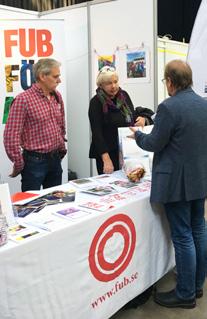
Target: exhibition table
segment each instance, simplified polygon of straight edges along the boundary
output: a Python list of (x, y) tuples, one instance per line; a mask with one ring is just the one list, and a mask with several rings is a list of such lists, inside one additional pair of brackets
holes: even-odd
[[(165, 216), (160, 207), (151, 205), (149, 201), (149, 187), (141, 187), (142, 182), (136, 192), (130, 189), (124, 199), (124, 195), (118, 194), (116, 199), (121, 199), (119, 205), (111, 205), (109, 209), (105, 211), (90, 210), (92, 213), (82, 218), (69, 222), (65, 219), (63, 227), (51, 232), (45, 232), (40, 236), (18, 244), (11, 241), (4, 246), (0, 247), (0, 319), (105, 319), (109, 318), (126, 303), (157, 281), (174, 266), (174, 253)], [(81, 194), (77, 191), (76, 201), (98, 198), (94, 195)], [(57, 209), (56, 205), (46, 208), (52, 211)], [(66, 189), (70, 186), (61, 184), (61, 189)], [(113, 201), (108, 198), (108, 203)]]

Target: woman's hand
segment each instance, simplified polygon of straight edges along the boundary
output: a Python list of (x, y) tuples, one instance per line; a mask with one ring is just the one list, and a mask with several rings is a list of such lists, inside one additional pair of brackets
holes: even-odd
[(104, 153), (103, 155), (102, 153), (103, 167), (103, 173), (108, 174), (109, 174), (113, 173), (114, 169), (114, 167), (112, 162), (108, 153)]
[(139, 126), (144, 127), (145, 125), (145, 117), (142, 117), (140, 116), (136, 118), (135, 122), (135, 126)]

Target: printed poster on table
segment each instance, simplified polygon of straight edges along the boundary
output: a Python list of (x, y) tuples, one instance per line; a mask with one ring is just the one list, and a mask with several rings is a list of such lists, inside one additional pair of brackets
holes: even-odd
[[(9, 183), (11, 194), (20, 190), (20, 177), (13, 179), (7, 177), (12, 172), (12, 165), (5, 152), (3, 144), (3, 131), (7, 120), (10, 107), (13, 100), (19, 93), (30, 88), (34, 80), (32, 73), (32, 66), (41, 58), (53, 58), (61, 62), (61, 77), (62, 83), (57, 88), (61, 93), (66, 103), (64, 87), (65, 83), (64, 69), (65, 71), (64, 60), (64, 38), (62, 35), (63, 27), (63, 21), (59, 20), (44, 20), (36, 19), (28, 20), (7, 20), (1, 21), (0, 26), (0, 96), (1, 103), (0, 114), (0, 134), (1, 164), (0, 172), (1, 180)], [(67, 163), (67, 159), (64, 159), (63, 167), (66, 175), (67, 173)], [(67, 180), (65, 175), (62, 180)]]

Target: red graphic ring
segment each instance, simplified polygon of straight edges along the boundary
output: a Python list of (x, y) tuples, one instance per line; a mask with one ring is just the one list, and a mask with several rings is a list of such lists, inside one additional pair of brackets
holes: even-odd
[[(89, 264), (91, 271), (97, 280), (105, 282), (110, 281), (114, 279), (118, 276), (125, 270), (129, 263), (133, 255), (135, 247), (136, 239), (136, 232), (135, 227), (131, 219), (126, 215), (122, 214), (118, 214), (111, 217), (102, 224), (96, 233), (92, 242), (89, 252)], [(110, 263), (105, 260), (103, 252), (105, 246), (107, 241), (115, 232), (121, 233), (124, 238), (124, 248), (121, 254), (118, 258), (114, 263)], [(121, 222), (127, 224), (127, 229), (122, 225), (116, 225), (103, 237), (98, 246), (98, 241), (106, 228), (116, 222)], [(99, 263), (99, 267), (104, 270), (115, 270), (111, 273), (105, 273), (100, 270), (97, 266), (97, 262)], [(130, 234), (131, 236), (131, 247), (129, 242)], [(96, 262), (96, 255), (98, 256), (98, 260)], [(119, 269), (117, 267), (120, 265)]]
[[(122, 263), (126, 256), (128, 251), (129, 243), (130, 238), (126, 228), (122, 225), (115, 225), (103, 238), (100, 243), (97, 249), (100, 253), (99, 252), (98, 257), (99, 265), (100, 265), (102, 269), (109, 271), (109, 270), (113, 270), (119, 266)], [(121, 254), (117, 260), (113, 263), (110, 263), (105, 260), (103, 252), (105, 247), (106, 242), (115, 234), (113, 233), (121, 233), (124, 239), (124, 248)]]

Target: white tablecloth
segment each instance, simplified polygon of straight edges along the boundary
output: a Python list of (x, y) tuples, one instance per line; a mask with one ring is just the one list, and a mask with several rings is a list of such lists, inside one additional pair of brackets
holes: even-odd
[[(105, 212), (94, 211), (86, 218), (78, 222), (66, 222), (66, 227), (53, 232), (48, 232), (44, 235), (20, 244), (10, 243), (0, 248), (0, 319), (107, 319), (126, 303), (157, 281), (174, 266), (174, 254), (169, 235), (168, 225), (164, 214), (159, 207), (152, 207), (149, 201), (149, 191), (131, 200), (125, 201), (121, 206)], [(94, 194), (89, 197), (94, 199)]]

